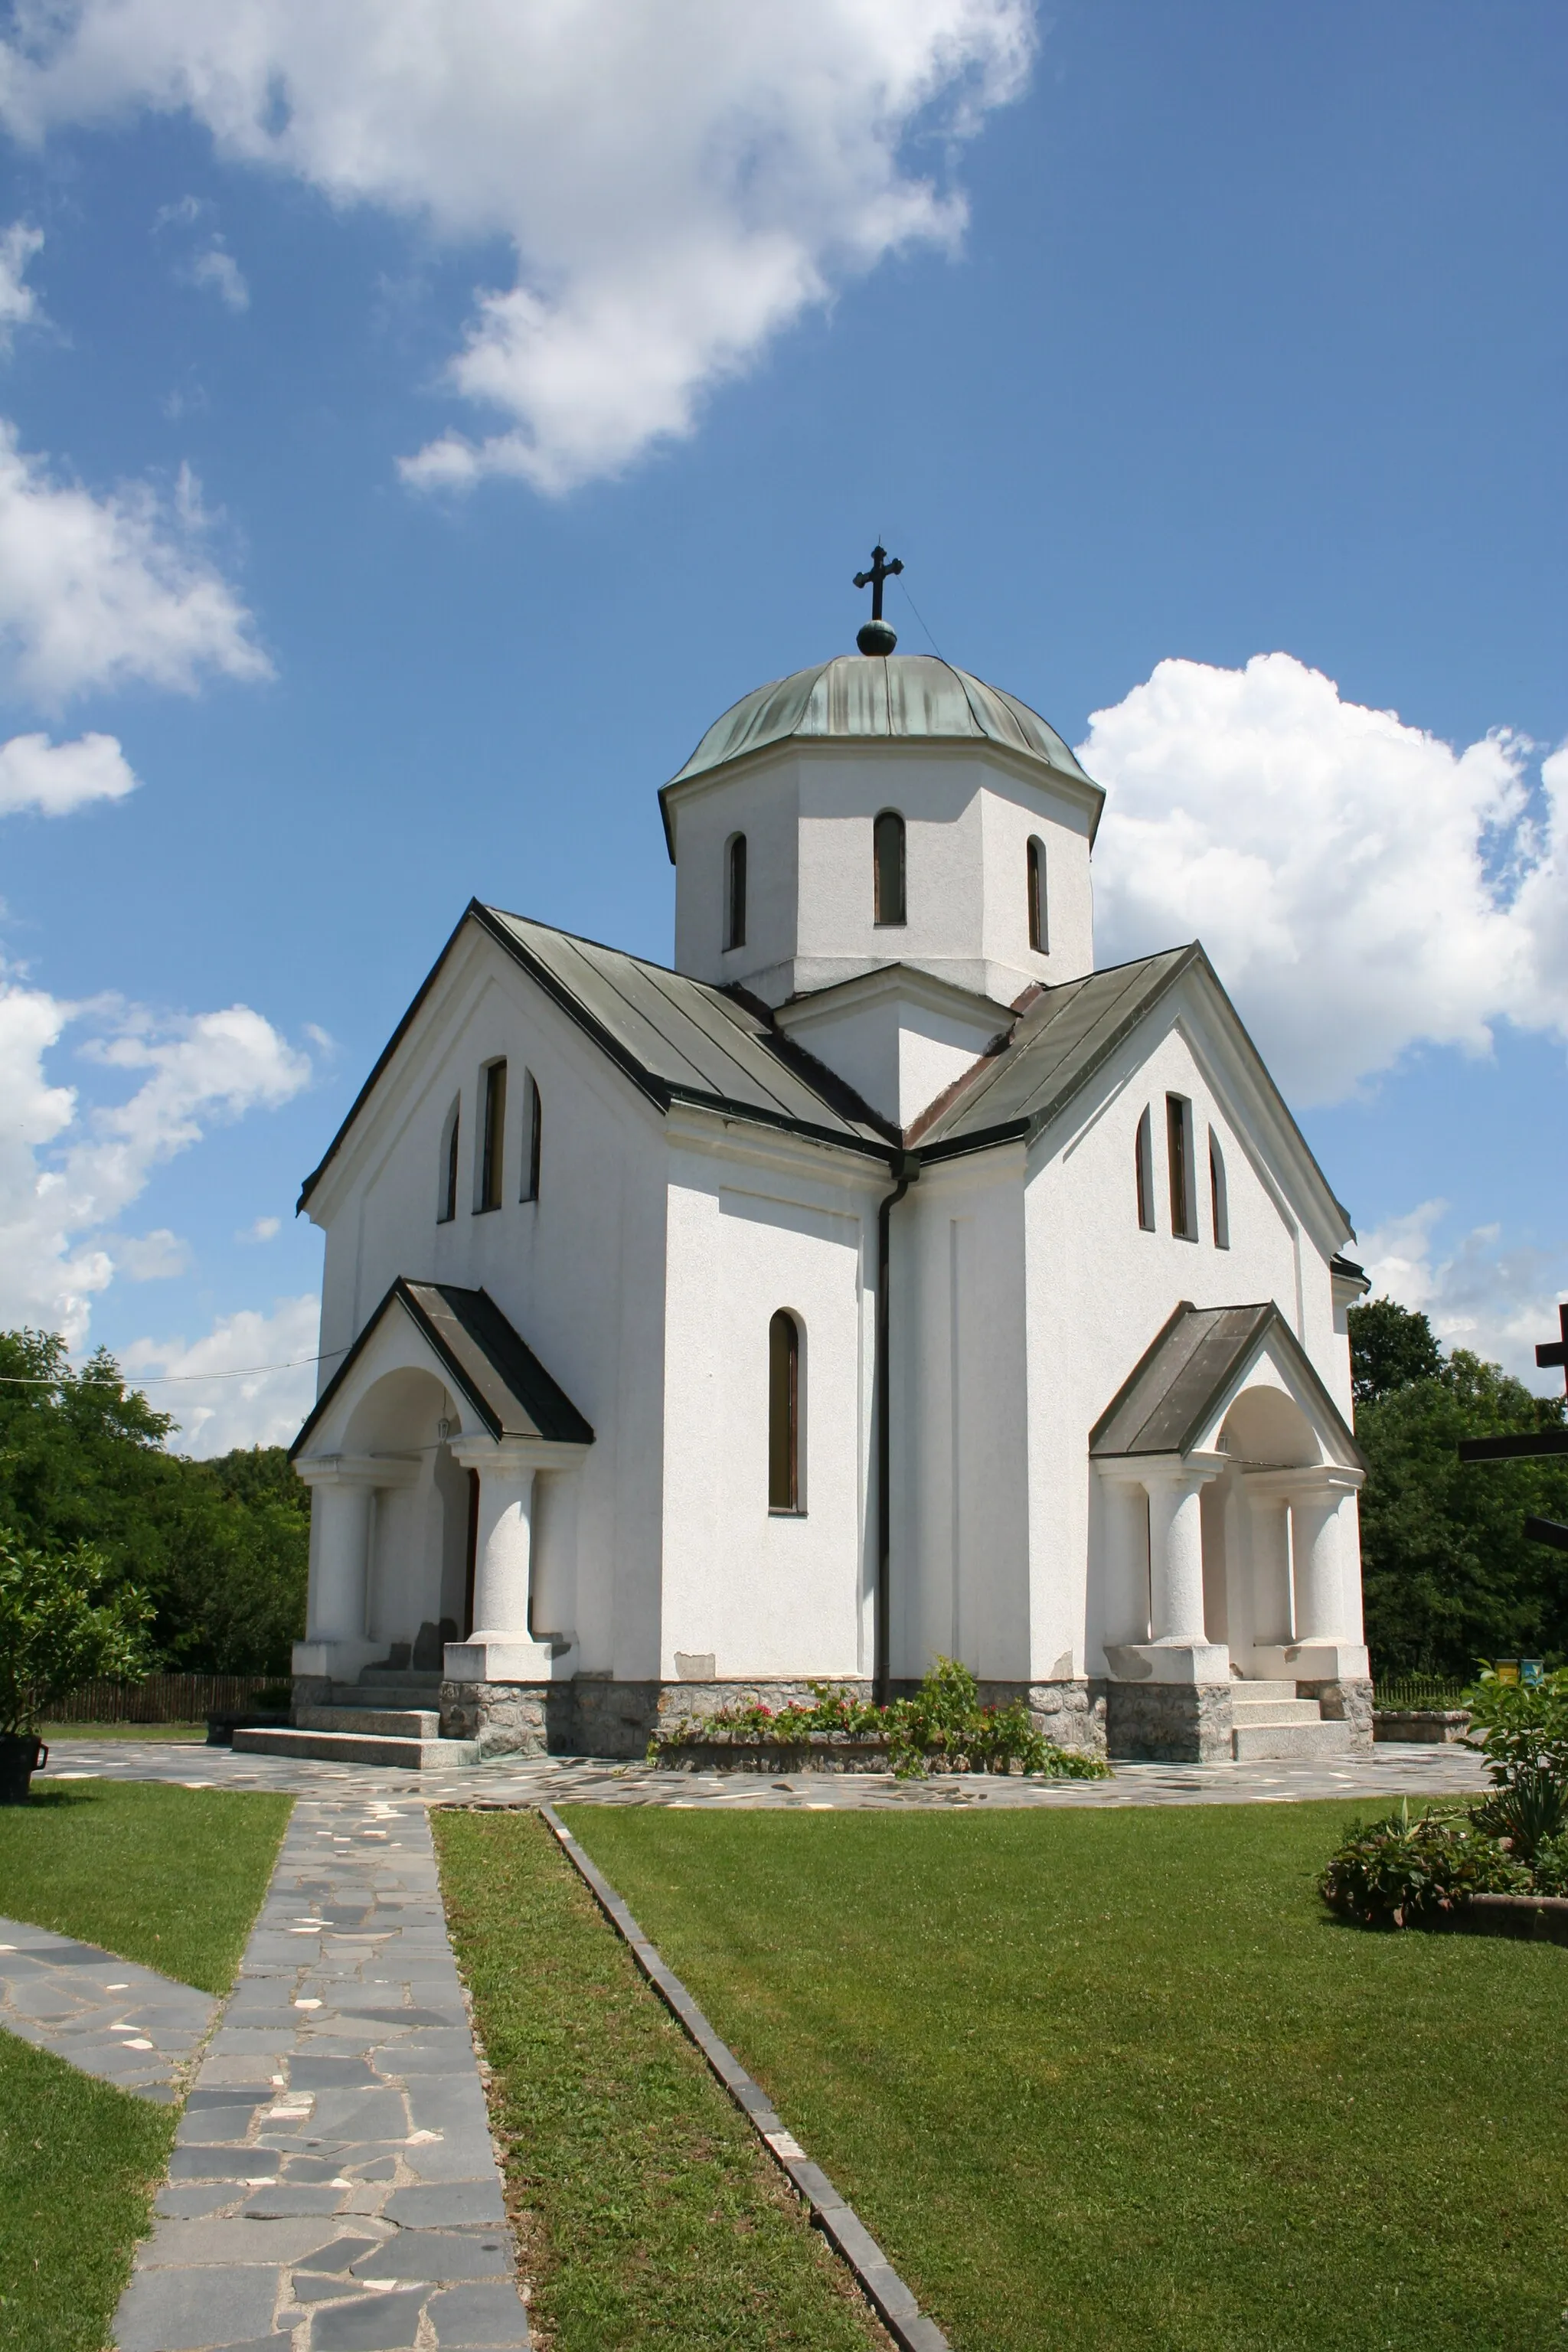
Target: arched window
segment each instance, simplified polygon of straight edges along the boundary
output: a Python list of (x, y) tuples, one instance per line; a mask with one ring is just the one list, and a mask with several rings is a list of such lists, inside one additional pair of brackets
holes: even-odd
[(476, 1210), (481, 1213), (499, 1209), (502, 1203), (507, 1070), (504, 1059), (487, 1064), (483, 1072), (483, 1117)]
[(885, 811), (877, 816), (874, 826), (874, 921), (877, 926), (903, 926), (906, 921), (906, 831), (903, 818), (897, 812)]
[(451, 1104), (443, 1129), (441, 1147), (437, 1222), (451, 1222), (457, 1215), (460, 1127), (460, 1094)]
[(1140, 1118), (1136, 1133), (1135, 1152), (1136, 1192), (1139, 1227), (1146, 1231), (1155, 1230), (1151, 1110), (1146, 1105)]
[(1195, 1241), (1197, 1236), (1194, 1194), (1192, 1106), (1186, 1098), (1172, 1093), (1166, 1097), (1170, 1194), (1172, 1231), (1178, 1237)]
[(525, 1073), (523, 1184), (520, 1198), (526, 1202), (539, 1199), (542, 1139), (542, 1108), (539, 1088), (531, 1073)]
[(1216, 1248), (1229, 1249), (1227, 1182), (1222, 1150), (1215, 1132), (1211, 1127), (1209, 1136), (1209, 1158), (1214, 1237)]
[(1042, 955), (1047, 953), (1049, 945), (1047, 853), (1043, 841), (1032, 836), (1027, 842), (1026, 857), (1028, 933), (1030, 950)]
[(747, 898), (747, 840), (742, 833), (732, 836), (728, 845), (726, 865), (724, 947), (726, 951), (744, 946), (746, 938)]
[(794, 1317), (783, 1308), (773, 1315), (769, 1333), (769, 1508), (772, 1513), (796, 1514), (800, 1513), (800, 1436), (802, 1415), (799, 1328)]

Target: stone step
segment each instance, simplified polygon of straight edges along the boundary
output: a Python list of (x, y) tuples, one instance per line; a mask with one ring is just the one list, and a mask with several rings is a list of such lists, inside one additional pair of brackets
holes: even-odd
[(442, 1677), (439, 1669), (422, 1670), (395, 1668), (380, 1664), (371, 1664), (361, 1669), (357, 1680), (359, 1687), (391, 1688), (407, 1692), (426, 1692), (433, 1696), (437, 1694)]
[(392, 1766), (413, 1769), (447, 1769), (476, 1764), (481, 1759), (479, 1741), (411, 1738), (348, 1732), (253, 1728), (235, 1731), (237, 1752), (348, 1763)]
[(338, 1683), (332, 1685), (330, 1694), (320, 1703), (338, 1708), (367, 1708), (430, 1710), (439, 1708), (439, 1684), (432, 1683), (429, 1687), (409, 1688), (388, 1685), (353, 1685)]
[(1298, 1694), (1296, 1682), (1290, 1680), (1258, 1678), (1232, 1678), (1233, 1699), (1295, 1701)]
[(1240, 1686), (1233, 1686), (1232, 1698), (1233, 1722), (1252, 1727), (1310, 1723), (1321, 1720), (1319, 1701), (1294, 1698), (1256, 1698)]
[(294, 1728), (431, 1740), (440, 1737), (438, 1710), (341, 1704), (295, 1708)]
[(1282, 1760), (1299, 1757), (1320, 1758), (1349, 1753), (1352, 1747), (1352, 1725), (1337, 1718), (1312, 1722), (1275, 1725), (1235, 1724), (1232, 1735), (1234, 1759), (1239, 1762)]

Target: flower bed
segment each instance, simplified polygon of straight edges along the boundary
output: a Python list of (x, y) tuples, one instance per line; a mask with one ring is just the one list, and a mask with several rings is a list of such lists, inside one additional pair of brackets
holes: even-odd
[(889, 1769), (905, 1778), (938, 1772), (1019, 1772), (1048, 1778), (1104, 1778), (1110, 1769), (1098, 1757), (1062, 1748), (1044, 1738), (1023, 1703), (982, 1708), (974, 1676), (958, 1662), (941, 1658), (916, 1694), (883, 1707), (813, 1682), (813, 1704), (770, 1710), (764, 1704), (730, 1705), (709, 1714), (675, 1718), (660, 1727), (648, 1745), (648, 1761), (672, 1769), (712, 1769), (874, 1771)]

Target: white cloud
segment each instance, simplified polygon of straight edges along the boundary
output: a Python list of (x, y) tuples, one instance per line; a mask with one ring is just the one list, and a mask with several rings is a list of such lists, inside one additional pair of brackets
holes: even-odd
[(0, 235), (0, 352), (7, 348), (14, 330), (18, 325), (36, 322), (39, 315), (36, 292), (25, 283), (25, 274), (32, 258), (44, 244), (44, 233), (19, 221)]
[(1535, 1366), (1534, 1345), (1558, 1336), (1557, 1303), (1568, 1296), (1568, 1254), (1524, 1246), (1500, 1248), (1499, 1226), (1476, 1227), (1450, 1245), (1437, 1237), (1447, 1203), (1431, 1200), (1363, 1236), (1357, 1253), (1373, 1284), (1373, 1292), (1427, 1315), (1438, 1338), (1448, 1347), (1460, 1347), (1503, 1366), (1540, 1393), (1561, 1392), (1562, 1374)]
[(149, 1388), (153, 1403), (174, 1415), (180, 1426), (168, 1442), (175, 1450), (206, 1458), (243, 1445), (288, 1444), (293, 1438), (315, 1397), (320, 1300), (314, 1294), (276, 1300), (270, 1315), (250, 1310), (217, 1318), (208, 1334), (189, 1345), (183, 1339), (137, 1341), (125, 1351), (121, 1363), (129, 1378), (139, 1381), (158, 1375), (175, 1376)]
[(236, 1240), (243, 1244), (259, 1244), (267, 1243), (276, 1237), (280, 1229), (280, 1221), (277, 1216), (264, 1215), (257, 1218), (249, 1227), (242, 1229), (236, 1234)]
[(191, 1261), (188, 1244), (167, 1228), (157, 1228), (140, 1237), (120, 1236), (111, 1243), (115, 1271), (137, 1282), (172, 1278), (185, 1273)]
[(51, 707), (81, 691), (137, 681), (192, 692), (205, 671), (246, 680), (271, 675), (270, 664), (253, 639), (251, 615), (211, 563), (201, 542), (205, 520), (195, 478), (183, 472), (173, 501), (162, 501), (146, 484), (132, 484), (99, 499), (80, 486), (54, 479), (44, 458), (21, 451), (15, 425), (0, 419), (0, 650), (13, 687)]
[(0, 815), (29, 809), (52, 817), (68, 814), (93, 801), (120, 799), (134, 790), (137, 781), (115, 737), (91, 732), (75, 740), (53, 744), (44, 733), (29, 733), (0, 743)]
[(1539, 807), (1526, 791), (1531, 744), (1502, 730), (1459, 751), (1396, 717), (1342, 700), (1333, 682), (1283, 653), (1255, 656), (1243, 671), (1166, 659), (1116, 708), (1094, 713), (1079, 756), (1110, 795), (1096, 854), (1097, 953), (1107, 962), (1199, 936), (1288, 1095), (1305, 1103), (1340, 1099), (1422, 1041), (1484, 1054), (1499, 1018), (1568, 1035), (1568, 751), (1545, 761)]
[(237, 264), (217, 238), (198, 255), (187, 266), (184, 274), (196, 287), (215, 292), (229, 310), (237, 312), (247, 310), (250, 299), (248, 286)]
[[(146, 1247), (112, 1231), (160, 1164), (196, 1142), (210, 1127), (287, 1101), (308, 1082), (311, 1066), (258, 1014), (244, 1006), (163, 1022), (112, 1003), (74, 1006), (17, 982), (0, 980), (0, 1096), (7, 1113), (0, 1127), (0, 1328), (26, 1323), (62, 1332), (75, 1349), (87, 1337), (93, 1298)], [(84, 1108), (75, 1088), (50, 1082), (44, 1061), (73, 1024), (85, 1032), (82, 1056), (113, 1072), (138, 1073), (140, 1083), (121, 1101)]]
[(476, 442), (448, 432), (408, 463), (415, 482), (460, 485), (501, 470), (554, 492), (623, 467), (657, 437), (689, 433), (702, 390), (751, 363), (772, 335), (889, 251), (917, 242), (951, 244), (964, 225), (963, 199), (937, 184), (954, 142), (1023, 87), (1034, 47), (1031, 0), (798, 0), (785, 8), (671, 0), (654, 9), (611, 0), (342, 0), (330, 8), (268, 0), (20, 0), (12, 43), (0, 49), (0, 112), (19, 137), (39, 139), (55, 124), (106, 120), (138, 106), (194, 113), (229, 156), (284, 168), (341, 202), (370, 202), (418, 217), (447, 239), (507, 238), (516, 254), (515, 283), (484, 292), (449, 375), (460, 395), (500, 413), (501, 430)]

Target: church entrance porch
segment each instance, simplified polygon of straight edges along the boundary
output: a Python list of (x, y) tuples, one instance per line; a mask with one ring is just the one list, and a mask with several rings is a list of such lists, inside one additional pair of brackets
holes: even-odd
[(1371, 1683), (1361, 1626), (1354, 1496), (1365, 1469), (1352, 1433), (1277, 1307), (1178, 1309), (1091, 1435), (1100, 1507), (1098, 1610), (1107, 1669), (1107, 1740), (1111, 1756), (1214, 1763), (1371, 1750)]

